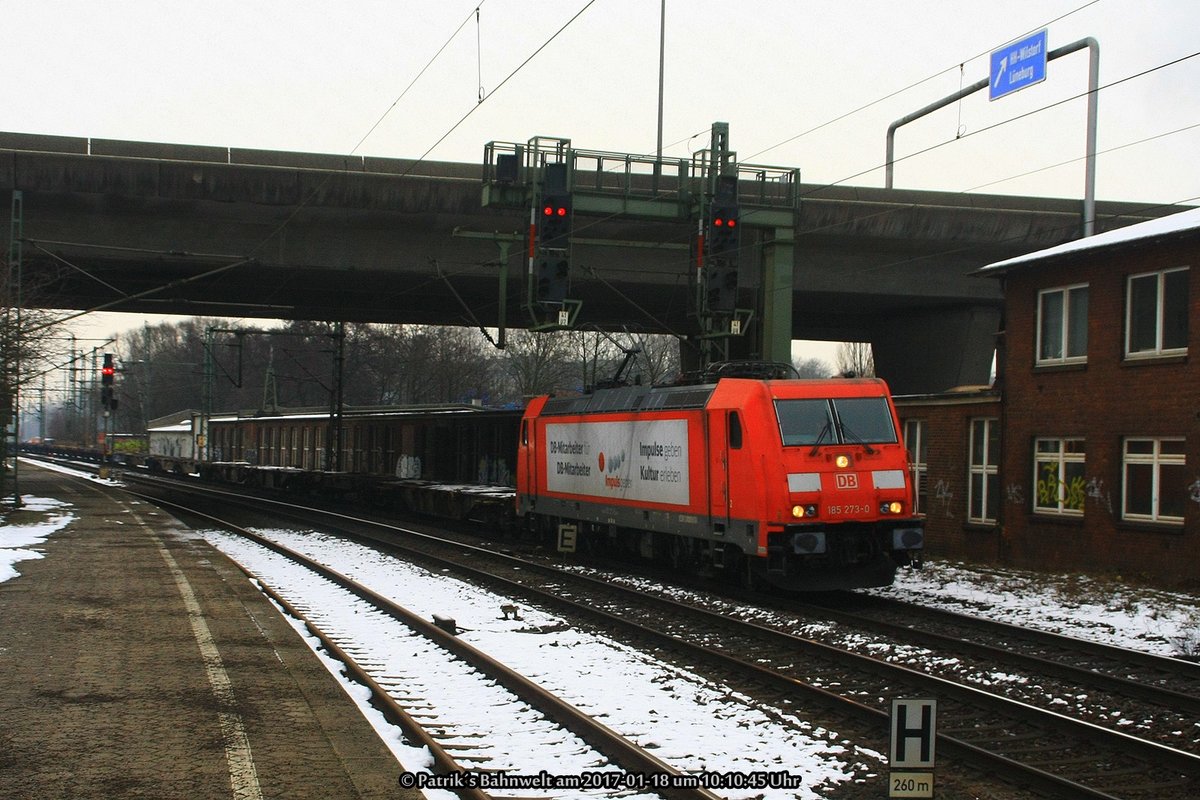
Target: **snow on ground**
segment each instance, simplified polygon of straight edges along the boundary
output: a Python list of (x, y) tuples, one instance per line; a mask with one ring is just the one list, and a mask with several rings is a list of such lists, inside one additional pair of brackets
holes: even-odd
[(50, 535), (62, 529), (76, 518), (68, 510), (69, 504), (50, 498), (42, 498), (25, 495), (21, 497), (24, 504), (22, 509), (7, 516), (0, 526), (0, 582), (12, 579), (20, 574), (15, 565), (20, 561), (43, 558), (41, 549), (32, 549), (43, 544)]
[[(433, 574), (369, 551), (355, 554), (346, 544), (318, 535), (291, 532), (291, 544), (321, 549), (339, 566), (427, 617), (436, 613), (455, 617), (472, 643), (521, 670), (584, 710), (598, 715), (639, 743), (657, 745), (657, 754), (688, 770), (788, 772), (801, 777), (805, 787), (786, 796), (817, 797), (816, 787), (848, 780), (852, 762), (875, 758), (827, 731), (804, 726), (802, 709), (761, 707), (688, 671), (661, 662), (618, 643), (571, 628), (556, 617), (523, 607), (521, 623), (500, 619), (499, 606), (512, 602), (441, 574)], [(900, 570), (893, 587), (873, 591), (881, 595), (1165, 655), (1200, 655), (1200, 595), (1145, 588), (1109, 579), (933, 561), (920, 571)], [(25, 559), (40, 558), (47, 538), (76, 519), (67, 502), (26, 496), (24, 510), (0, 517), (0, 582), (20, 576), (14, 565)], [(380, 716), (365, 704), (363, 689), (346, 687), (370, 718)], [(399, 759), (412, 767), (424, 764), (423, 751), (408, 751)], [(801, 726), (800, 730), (778, 722), (782, 717)], [(731, 797), (758, 795), (721, 791)]]
[(88, 480), (103, 485), (111, 487), (125, 487), (125, 483), (115, 478), (99, 478), (90, 465), (81, 464), (77, 468), (63, 463), (20, 458), (21, 465), (28, 465), (35, 468), (68, 475)]
[(918, 570), (900, 569), (892, 587), (872, 591), (879, 595), (1066, 635), (1164, 655), (1192, 657), (1200, 656), (1200, 595), (1140, 587), (1109, 579), (1067, 574), (1054, 574), (935, 561)]
[[(493, 656), (682, 770), (693, 773), (787, 773), (802, 784), (797, 790), (719, 790), (721, 797), (820, 797), (816, 789), (850, 780), (854, 763), (864, 757), (879, 761), (880, 755), (858, 750), (827, 731), (805, 723), (801, 709), (766, 707), (685, 669), (667, 664), (606, 637), (574, 628), (564, 620), (441, 573), (433, 573), (362, 546), (320, 534), (275, 530), (261, 533), (354, 577), (428, 619), (436, 614), (455, 618), (464, 640)], [(256, 572), (267, 564), (259, 548), (221, 533), (205, 533), (206, 538)], [(528, 770), (571, 775), (552, 762), (536, 763), (537, 748), (530, 748), (536, 759)], [(521, 619), (504, 618), (500, 606), (512, 603), (521, 607)], [(310, 595), (304, 599), (308, 607), (321, 607), (321, 598)]]

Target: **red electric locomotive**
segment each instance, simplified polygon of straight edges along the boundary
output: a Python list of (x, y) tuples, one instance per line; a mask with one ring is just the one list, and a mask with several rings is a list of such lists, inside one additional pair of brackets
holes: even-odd
[(607, 389), (577, 398), (538, 397), (528, 405), (521, 426), (517, 465), (517, 512), (531, 528), (549, 533), (572, 524), (582, 545), (599, 550), (619, 548), (702, 571), (722, 570), (749, 584), (766, 583), (790, 590), (828, 590), (890, 585), (897, 566), (916, 562), (923, 546), (923, 519), (913, 511), (913, 489), (896, 416), (885, 382), (873, 379), (773, 380), (722, 378), (709, 385)]

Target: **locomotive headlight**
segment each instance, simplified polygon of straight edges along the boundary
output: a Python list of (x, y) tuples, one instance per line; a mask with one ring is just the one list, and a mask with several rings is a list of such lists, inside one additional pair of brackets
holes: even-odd
[(840, 469), (846, 469), (850, 464), (850, 460), (848, 456), (844, 455), (840, 455), (836, 457), (835, 462), (836, 467)]
[(818, 514), (818, 508), (816, 504), (811, 504), (803, 505), (797, 504), (792, 507), (791, 512), (793, 517), (799, 519), (816, 517)]
[(903, 513), (903, 505), (900, 501), (883, 502), (880, 507), (880, 514), (892, 514), (897, 515)]

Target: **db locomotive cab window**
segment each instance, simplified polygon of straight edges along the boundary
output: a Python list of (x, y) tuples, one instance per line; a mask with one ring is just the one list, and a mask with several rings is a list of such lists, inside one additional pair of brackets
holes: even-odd
[(898, 442), (890, 409), (884, 397), (864, 397), (859, 398), (811, 399), (776, 399), (775, 404), (784, 446), (807, 446), (818, 447), (828, 444), (892, 444)]
[(730, 449), (741, 449), (743, 442), (743, 436), (742, 427), (739, 414), (735, 411), (729, 413), (728, 424), (728, 437)]

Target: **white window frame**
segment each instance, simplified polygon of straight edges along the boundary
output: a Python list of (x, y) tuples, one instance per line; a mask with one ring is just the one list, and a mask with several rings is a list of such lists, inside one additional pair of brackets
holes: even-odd
[[(968, 523), (993, 524), (997, 522), (997, 518), (987, 516), (989, 504), (988, 481), (989, 477), (998, 476), (999, 453), (990, 453), (990, 443), (993, 426), (999, 426), (999, 419), (991, 417), (976, 417), (969, 420), (970, 425), (968, 458), (967, 515)], [(982, 463), (975, 463), (975, 443), (977, 423), (983, 423)], [(980, 483), (982, 494), (979, 505), (982, 515), (972, 516), (972, 510), (975, 505), (975, 479), (977, 475), (982, 477)], [(995, 498), (997, 510), (999, 507), (999, 495)], [(995, 488), (999, 493), (999, 485)]]
[[(1076, 356), (1067, 355), (1070, 351), (1071, 309), (1070, 297), (1072, 293), (1080, 290), (1087, 291), (1090, 286), (1086, 283), (1070, 285), (1038, 291), (1036, 315), (1036, 338), (1035, 363), (1039, 366), (1046, 366), (1087, 363), (1087, 320), (1084, 321), (1084, 354)], [(1059, 293), (1062, 297), (1062, 317), (1059, 334), (1062, 355), (1057, 357), (1043, 357), (1043, 326), (1042, 322), (1044, 297)]]
[[(1124, 350), (1126, 359), (1156, 358), (1164, 356), (1187, 355), (1187, 346), (1167, 348), (1163, 346), (1165, 276), (1170, 273), (1189, 271), (1189, 267), (1184, 266), (1129, 275), (1126, 281), (1125, 302), (1126, 309), (1125, 320), (1125, 337)], [(1133, 307), (1133, 296), (1132, 287), (1135, 280), (1156, 275), (1157, 281), (1155, 313), (1156, 331), (1154, 348), (1135, 351), (1131, 350)]]
[[(918, 419), (905, 419), (902, 424), (905, 446), (913, 460), (909, 463), (909, 468), (913, 486), (913, 493), (914, 513), (923, 513), (925, 509), (922, 503), (922, 491), (926, 489), (928, 468), (927, 459), (927, 425), (926, 420)], [(914, 435), (910, 441), (910, 426)], [(924, 459), (922, 459), (922, 449), (926, 450)]]
[[(1085, 463), (1084, 439), (1080, 438), (1039, 437), (1034, 441), (1033, 513), (1078, 517), (1083, 515), (1087, 488), (1083, 483), (1067, 485), (1066, 474), (1068, 465)], [(1043, 489), (1052, 490), (1056, 500), (1053, 506), (1038, 504), (1043, 496)], [(1053, 486), (1046, 485), (1045, 465), (1053, 465)], [(1040, 446), (1044, 444), (1056, 445), (1054, 452), (1043, 451)], [(1078, 452), (1073, 452), (1068, 443), (1081, 445)], [(1078, 508), (1069, 507), (1068, 500), (1078, 503)]]
[[(1177, 466), (1182, 467), (1186, 465), (1186, 453), (1162, 453), (1163, 442), (1182, 443), (1186, 441), (1181, 437), (1145, 437), (1133, 436), (1124, 438), (1122, 445), (1122, 519), (1130, 521), (1165, 523), (1181, 525), (1185, 522), (1183, 516), (1163, 515), (1160, 510), (1160, 486), (1162, 466)], [(1131, 513), (1128, 509), (1129, 491), (1128, 466), (1132, 464), (1150, 465), (1152, 469), (1151, 502), (1152, 509), (1150, 514)], [(1129, 453), (1130, 442), (1153, 442), (1152, 453)]]

